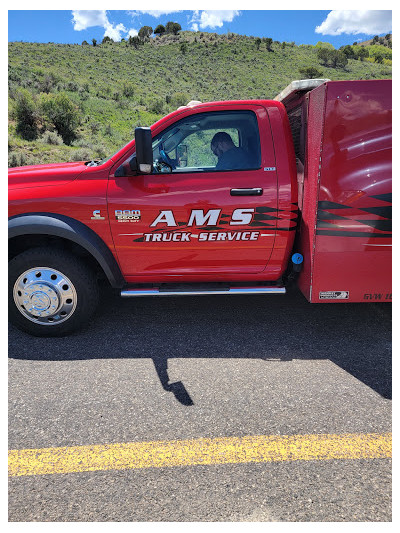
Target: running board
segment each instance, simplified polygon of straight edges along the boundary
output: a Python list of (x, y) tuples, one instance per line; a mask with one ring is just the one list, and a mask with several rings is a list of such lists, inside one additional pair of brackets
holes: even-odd
[(262, 294), (286, 294), (286, 288), (281, 286), (266, 286), (264, 287), (256, 286), (254, 287), (230, 287), (215, 289), (200, 288), (198, 289), (176, 289), (154, 288), (142, 289), (134, 288), (121, 290), (121, 297), (161, 296), (187, 296), (210, 295), (239, 295)]

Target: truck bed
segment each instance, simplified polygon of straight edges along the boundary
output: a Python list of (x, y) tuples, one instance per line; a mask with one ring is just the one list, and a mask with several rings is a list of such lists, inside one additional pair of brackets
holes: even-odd
[[(304, 256), (304, 267), (299, 278), (299, 288), (310, 302), (346, 302), (391, 301), (392, 197), (391, 172), (391, 80), (371, 80), (365, 81), (324, 81), (317, 87), (308, 92), (294, 91), (286, 93), (282, 101), (287, 109), (295, 138), (296, 154), (298, 158), (299, 208), (301, 212), (301, 220), (297, 240), (297, 248)], [(304, 165), (304, 180), (301, 179), (301, 165)]]

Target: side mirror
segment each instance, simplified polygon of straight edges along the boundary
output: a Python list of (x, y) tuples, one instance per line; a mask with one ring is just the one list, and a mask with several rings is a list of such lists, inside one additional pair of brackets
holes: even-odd
[(135, 129), (135, 138), (136, 158), (137, 172), (143, 174), (150, 174), (153, 169), (153, 162), (152, 139), (151, 132), (150, 128), (146, 127), (139, 127)]
[(118, 177), (133, 176), (139, 174), (150, 174), (153, 170), (153, 162), (152, 139), (150, 127), (139, 127), (135, 129), (135, 141), (136, 155), (131, 157), (118, 167), (115, 172), (115, 176)]

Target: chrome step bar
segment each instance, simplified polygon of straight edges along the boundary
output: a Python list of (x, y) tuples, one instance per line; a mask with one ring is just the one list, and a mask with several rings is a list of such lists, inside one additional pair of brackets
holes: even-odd
[(137, 288), (121, 290), (121, 297), (131, 297), (154, 296), (188, 296), (211, 295), (239, 295), (262, 294), (286, 294), (286, 288), (281, 286), (276, 286), (262, 287), (258, 286), (256, 287), (229, 287), (225, 289), (217, 289), (213, 290), (208, 289), (176, 290), (168, 290), (156, 288), (144, 289), (137, 289)]

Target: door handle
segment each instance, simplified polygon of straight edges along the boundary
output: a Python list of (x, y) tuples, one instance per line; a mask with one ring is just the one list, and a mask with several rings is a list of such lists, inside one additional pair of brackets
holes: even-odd
[(261, 188), (241, 188), (239, 189), (231, 189), (230, 191), (230, 195), (233, 196), (259, 196), (263, 194), (263, 189)]

